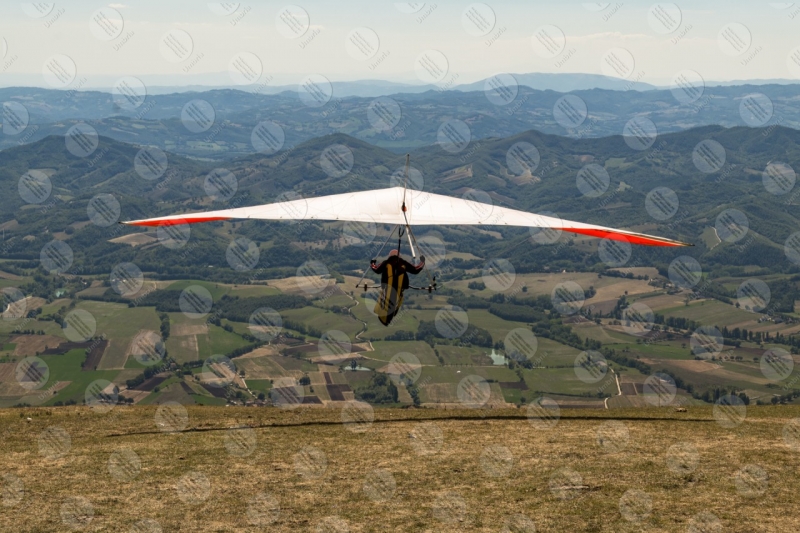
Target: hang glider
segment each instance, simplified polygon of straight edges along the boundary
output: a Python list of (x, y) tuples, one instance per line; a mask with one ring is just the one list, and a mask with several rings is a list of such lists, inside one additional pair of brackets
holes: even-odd
[(471, 225), (476, 226), (512, 226), (548, 229), (647, 246), (679, 247), (693, 245), (667, 238), (550, 217), (488, 204), (469, 199), (457, 198), (399, 187), (356, 192), (311, 198), (299, 198), (263, 205), (169, 216), (122, 222), (127, 225), (153, 227), (230, 220), (283, 220), (344, 221), (405, 226)]

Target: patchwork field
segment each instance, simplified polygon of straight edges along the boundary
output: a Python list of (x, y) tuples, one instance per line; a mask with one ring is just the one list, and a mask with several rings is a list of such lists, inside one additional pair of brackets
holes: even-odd
[[(407, 353), (414, 357), (405, 362), (421, 395), (415, 400), (405, 385), (397, 388), (398, 402), (409, 404), (415, 401), (442, 407), (458, 400), (458, 387), (464, 377), (473, 375), (488, 381), (493, 401), (525, 405), (541, 395), (556, 398), (563, 406), (617, 407), (642, 404), (641, 396), (618, 394), (610, 373), (596, 383), (578, 378), (577, 359), (590, 343), (599, 343), (625, 357), (649, 366), (650, 372), (666, 371), (701, 390), (728, 387), (747, 392), (753, 400), (768, 402), (776, 398), (784, 401), (796, 382), (795, 371), (780, 384), (765, 376), (759, 362), (768, 344), (747, 341), (738, 347), (728, 346), (714, 363), (695, 362), (688, 332), (678, 330), (639, 338), (608, 316), (620, 298), (641, 302), (668, 317), (688, 318), (715, 326), (746, 326), (750, 331), (790, 332), (800, 324), (759, 321), (760, 316), (713, 299), (687, 299), (688, 293), (669, 294), (655, 281), (599, 276), (595, 273), (518, 274), (505, 295), (524, 299), (549, 294), (556, 285), (571, 281), (596, 291), (584, 307), (605, 313), (602, 318), (574, 315), (562, 320), (573, 336), (554, 340), (538, 335), (535, 352), (528, 353), (534, 368), (507, 368), (502, 344), (511, 331), (531, 331), (531, 324), (503, 319), (486, 309), (468, 309), (468, 322), (487, 331), (493, 337), (489, 348), (435, 337), (424, 340), (384, 340), (414, 336), (423, 321), (435, 323), (438, 311), (449, 302), (447, 293), (408, 293), (405, 307), (389, 328), (379, 325), (371, 310), (375, 302), (352, 288), (358, 278), (346, 276), (344, 284), (332, 286), (301, 308), (281, 309), (280, 317), (295, 329), (283, 329), (286, 335), (245, 354), (240, 349), (254, 342), (249, 324), (223, 318), (219, 326), (207, 317), (193, 319), (180, 312), (168, 312), (170, 334), (164, 346), (176, 366), (187, 365), (189, 370), (174, 370), (175, 381), (165, 381), (158, 391), (137, 389), (128, 395), (134, 402), (159, 404), (175, 398), (192, 403), (220, 401), (252, 402), (277, 379), (300, 379), (307, 375), (316, 391), (308, 393), (323, 403), (341, 398), (320, 381), (325, 374), (337, 385), (367, 388), (373, 375), (388, 373), (391, 359)], [(96, 334), (109, 340), (98, 361), (66, 357), (76, 366), (47, 386), (64, 382), (53, 396), (34, 395), (37, 404), (83, 400), (80, 388), (90, 378), (107, 377), (124, 388), (125, 381), (136, 378), (146, 369), (132, 356), (135, 338), (159, 335), (160, 318), (153, 307), (66, 298), (61, 297), (50, 302), (36, 301), (44, 317), (24, 319), (25, 327), (38, 334), (13, 334), (13, 322), (0, 321), (0, 363), (16, 364), (22, 357), (56, 347), (67, 339), (53, 316), (67, 312), (70, 306), (90, 312), (97, 322)], [(216, 301), (224, 295), (272, 297), (291, 290), (301, 280), (289, 278), (281, 280), (264, 280), (248, 286), (190, 280), (151, 282), (160, 289), (180, 290), (194, 284), (207, 288)], [(209, 357), (235, 353), (232, 365), (245, 381), (257, 385), (228, 388), (217, 397), (182, 376), (182, 371), (197, 375)], [(491, 298), (494, 291), (469, 289), (469, 283), (483, 279), (478, 269), (463, 279), (448, 281), (447, 286), (471, 296)], [(633, 383), (643, 383), (648, 373), (613, 362), (609, 365)], [(20, 392), (13, 376), (1, 382), (7, 404)], [(631, 269), (630, 274), (656, 279), (659, 273), (651, 269)], [(701, 403), (683, 390), (677, 392), (683, 403)], [(725, 286), (737, 287), (741, 278), (724, 278)], [(321, 334), (335, 339), (342, 333), (344, 338), (319, 344)], [(356, 359), (359, 371), (351, 372), (349, 366)], [(102, 289), (97, 279), (88, 285)], [(83, 376), (74, 377), (83, 364)], [(494, 345), (496, 360), (490, 359)]]

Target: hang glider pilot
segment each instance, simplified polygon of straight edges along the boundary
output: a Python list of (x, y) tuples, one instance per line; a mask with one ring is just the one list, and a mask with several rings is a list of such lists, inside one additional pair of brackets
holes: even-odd
[(425, 258), (421, 255), (419, 264), (415, 266), (400, 257), (398, 250), (394, 248), (386, 259), (378, 265), (374, 258), (371, 262), (371, 268), (373, 272), (381, 275), (381, 291), (374, 310), (383, 325), (388, 326), (401, 308), (403, 300), (403, 293), (409, 286), (409, 274), (417, 275), (425, 268)]

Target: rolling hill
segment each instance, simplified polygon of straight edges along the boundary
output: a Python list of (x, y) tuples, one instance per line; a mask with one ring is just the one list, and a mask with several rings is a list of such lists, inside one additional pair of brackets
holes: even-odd
[(800, 129), (800, 110), (793, 85), (751, 85), (707, 87), (689, 84), (684, 90), (630, 90), (586, 89), (566, 93), (527, 87), (523, 76), (517, 81), (512, 78), (497, 78), (488, 92), (482, 81), (469, 90), (429, 90), (417, 93), (403, 92), (377, 98), (322, 91), (323, 98), (309, 106), (301, 102), (296, 89), (275, 94), (226, 89), (145, 96), (144, 92), (129, 102), (99, 91), (72, 92), (27, 88), (0, 89), (0, 101), (5, 102), (6, 128), (13, 127), (11, 134), (0, 136), (0, 149), (30, 142), (52, 135), (64, 135), (77, 124), (86, 123), (103, 136), (130, 143), (152, 144), (170, 152), (209, 159), (231, 159), (256, 152), (252, 134), (259, 122), (272, 122), (282, 129), (280, 145), (286, 149), (323, 135), (343, 133), (399, 153), (440, 142), (440, 127), (452, 120), (474, 140), (516, 135), (532, 129), (579, 139), (604, 137), (640, 130), (647, 134), (675, 132), (708, 125), (735, 126), (782, 126)]

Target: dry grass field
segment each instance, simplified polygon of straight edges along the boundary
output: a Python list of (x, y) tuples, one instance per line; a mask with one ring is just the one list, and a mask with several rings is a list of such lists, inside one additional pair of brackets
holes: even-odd
[(102, 412), (84, 407), (0, 410), (1, 531), (310, 531), (314, 532), (453, 531), (614, 531), (748, 531), (796, 531), (800, 525), (795, 503), (800, 484), (800, 421), (800, 407), (748, 407), (746, 414), (692, 406), (686, 414), (669, 409), (563, 410), (559, 419), (535, 418), (528, 409), (486, 410), (305, 409), (126, 406)]

